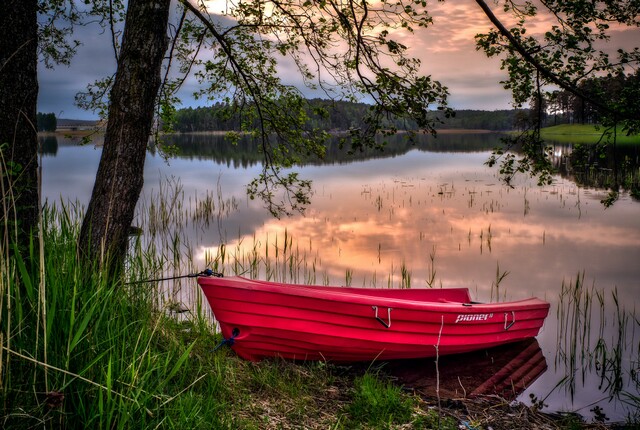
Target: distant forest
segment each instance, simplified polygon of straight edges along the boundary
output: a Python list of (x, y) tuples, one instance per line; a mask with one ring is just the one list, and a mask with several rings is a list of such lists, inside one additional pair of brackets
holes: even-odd
[[(543, 95), (540, 100), (533, 100), (531, 109), (488, 110), (456, 110), (454, 118), (446, 118), (436, 110), (432, 114), (438, 130), (455, 129), (501, 131), (523, 129), (539, 120), (542, 127), (564, 124), (599, 124), (602, 120), (600, 111), (579, 97), (565, 91), (554, 91)], [(369, 104), (321, 99), (309, 99), (308, 128), (338, 132), (361, 127), (364, 119), (370, 108)], [(240, 131), (247, 118), (228, 105), (216, 104), (208, 107), (178, 109), (175, 113), (173, 128), (176, 132)], [(640, 85), (640, 71), (632, 75), (590, 79), (583, 82), (578, 86), (582, 93), (592, 95), (594, 99), (608, 99), (612, 101), (624, 100), (626, 89), (634, 85)], [(56, 126), (65, 127), (82, 125), (86, 126), (97, 121), (80, 121), (57, 119), (53, 113), (46, 114), (38, 113), (38, 131), (55, 130)], [(410, 121), (389, 117), (385, 126), (402, 130), (416, 130), (416, 125)]]
[[(366, 104), (318, 99), (310, 100), (309, 128), (333, 131), (341, 131), (360, 127), (370, 106)], [(240, 130), (243, 119), (241, 115), (232, 113), (228, 106), (217, 104), (209, 107), (187, 108), (178, 110), (175, 119), (174, 130), (180, 132), (215, 131), (235, 131)], [(529, 115), (528, 110), (501, 110), (493, 111), (471, 110), (458, 110), (454, 118), (442, 119), (436, 128), (441, 129), (477, 129), (497, 131), (513, 130), (518, 118)], [(398, 119), (387, 119), (388, 127), (394, 126), (401, 130), (411, 130), (416, 128), (414, 123)], [(434, 118), (439, 118), (438, 112), (434, 112)], [(324, 111), (324, 116), (315, 112)]]
[(37, 113), (37, 131), (55, 131), (57, 127), (57, 119), (54, 113)]
[[(603, 119), (598, 109), (579, 97), (566, 91), (556, 91), (544, 93), (542, 98), (532, 100), (532, 109), (519, 109), (488, 111), (484, 110), (456, 110), (454, 118), (445, 118), (438, 112), (433, 112), (433, 117), (438, 123), (436, 129), (477, 129), (499, 131), (519, 129), (539, 121), (542, 127), (560, 124), (598, 124)], [(340, 131), (360, 127), (363, 120), (370, 106), (366, 104), (316, 99), (311, 99), (309, 103), (309, 128)], [(241, 130), (240, 125), (243, 119), (240, 115), (232, 113), (228, 106), (215, 105), (211, 107), (182, 109), (177, 112), (175, 130), (180, 132), (199, 131), (214, 131)], [(594, 99), (615, 102), (625, 99), (627, 89), (640, 84), (640, 70), (634, 74), (589, 79), (580, 83), (579, 88), (582, 93), (589, 95)], [(400, 130), (412, 130), (416, 128), (414, 123), (390, 117), (387, 121), (388, 127), (394, 127)], [(322, 115), (315, 113), (321, 111), (326, 113)]]

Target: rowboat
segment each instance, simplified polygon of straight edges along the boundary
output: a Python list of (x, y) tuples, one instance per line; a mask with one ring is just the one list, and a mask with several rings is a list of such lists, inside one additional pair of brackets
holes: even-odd
[(221, 329), (222, 334), (237, 354), (244, 359), (255, 361), (268, 357), (279, 357), (295, 360), (325, 360), (339, 362), (404, 359), (463, 353), (527, 339), (537, 336), (549, 311), (549, 303), (534, 297), (518, 301), (485, 304), (473, 302), (467, 288), (431, 289), (424, 288), (402, 289), (385, 289), (298, 285), (247, 279), (243, 277), (198, 276), (197, 280)]

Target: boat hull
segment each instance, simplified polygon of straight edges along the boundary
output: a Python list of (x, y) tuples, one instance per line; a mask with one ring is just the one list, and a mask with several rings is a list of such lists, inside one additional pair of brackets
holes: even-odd
[(275, 356), (296, 360), (327, 360), (339, 362), (382, 360), (428, 357), (467, 352), (536, 337), (549, 311), (549, 303), (535, 298), (515, 302), (482, 304), (472, 303), (467, 289), (378, 289), (308, 286), (255, 281), (240, 277), (199, 277), (198, 281), (220, 326), (224, 337), (234, 339), (232, 347), (240, 357), (253, 361)]

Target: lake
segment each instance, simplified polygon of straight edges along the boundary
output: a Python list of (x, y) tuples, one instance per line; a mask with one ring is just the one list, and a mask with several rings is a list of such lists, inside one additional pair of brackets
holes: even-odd
[[(618, 421), (637, 411), (640, 395), (640, 320), (636, 309), (640, 287), (640, 203), (624, 192), (613, 206), (606, 208), (600, 202), (607, 194), (597, 181), (575, 176), (567, 165), (572, 146), (556, 144), (554, 161), (562, 174), (555, 175), (553, 185), (539, 187), (533, 179), (519, 176), (510, 187), (502, 183), (496, 170), (483, 165), (499, 141), (499, 134), (445, 134), (435, 139), (423, 135), (414, 146), (399, 137), (382, 153), (365, 153), (346, 158), (339, 150), (330, 150), (326, 160), (297, 168), (303, 178), (313, 180), (312, 202), (305, 214), (275, 220), (260, 202), (248, 200), (244, 186), (263, 170), (256, 145), (245, 141), (232, 148), (218, 136), (203, 134), (167, 137), (167, 143), (177, 146), (179, 155), (166, 159), (154, 152), (149, 153), (145, 167), (145, 185), (138, 211), (154, 215), (138, 217), (146, 246), (172, 250), (177, 256), (167, 257), (166, 274), (189, 274), (212, 266), (266, 279), (376, 287), (468, 287), (476, 301), (516, 300), (536, 295), (552, 303), (550, 314), (538, 339), (546, 369), (516, 394), (518, 399), (530, 405), (531, 399), (545, 402), (548, 410), (575, 411), (589, 418), (605, 417)], [(100, 155), (100, 143), (81, 146), (71, 138), (42, 137), (43, 200), (88, 203)], [(170, 299), (190, 307), (196, 298), (195, 282), (186, 281), (168, 285)], [(638, 164), (640, 150), (636, 147), (620, 148), (622, 156)]]

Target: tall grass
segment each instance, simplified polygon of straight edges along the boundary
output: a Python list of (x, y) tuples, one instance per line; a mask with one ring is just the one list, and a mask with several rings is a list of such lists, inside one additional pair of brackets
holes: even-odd
[[(150, 428), (170, 422), (186, 424), (191, 415), (183, 397), (186, 388), (193, 384), (204, 384), (213, 388), (204, 392), (217, 400), (197, 414), (203, 423), (216, 423), (226, 416), (218, 413), (225, 404), (223, 394), (212, 391), (221, 383), (211, 370), (216, 359), (193, 360), (197, 342), (214, 343), (212, 332), (203, 321), (193, 321), (187, 333), (174, 329), (176, 322), (155, 306), (155, 286), (146, 284), (126, 284), (122, 280), (112, 281), (99, 270), (86, 274), (75, 261), (75, 241), (78, 231), (78, 211), (71, 207), (44, 209), (41, 251), (36, 243), (24, 254), (17, 254), (9, 259), (4, 253), (1, 263), (4, 268), (1, 287), (3, 356), (2, 379), (2, 428), (54, 427), (75, 428)], [(138, 252), (139, 259), (130, 259), (127, 264), (132, 273), (145, 271), (143, 254)], [(232, 423), (221, 422), (222, 427)]]
[[(160, 244), (141, 236), (132, 237), (124, 279), (111, 279), (99, 270), (87, 272), (76, 263), (76, 243), (82, 212), (77, 205), (44, 208), (41, 241), (33, 241), (28, 253), (9, 257), (3, 245), (0, 260), (0, 339), (2, 347), (0, 426), (7, 429), (42, 428), (107, 428), (111, 429), (150, 428), (208, 429), (241, 428), (353, 428), (351, 403), (360, 401), (353, 387), (353, 377), (324, 363), (291, 364), (280, 361), (263, 362), (258, 366), (241, 360), (228, 350), (213, 351), (221, 339), (204, 311), (205, 306), (197, 300), (190, 303), (186, 318), (178, 318), (171, 308), (170, 298), (175, 291), (162, 283), (137, 281), (179, 271), (174, 265), (186, 263), (190, 256), (175, 257), (173, 253), (183, 250), (184, 239), (175, 231), (174, 238)], [(272, 276), (290, 276), (311, 271), (288, 235), (284, 241), (278, 240), (273, 261), (266, 260), (232, 261), (223, 246), (216, 256), (222, 263), (257, 272), (270, 265)], [(416, 400), (395, 389), (388, 396), (388, 401), (403, 405), (405, 412), (393, 421), (409, 424), (424, 419), (425, 413), (416, 414)], [(179, 217), (173, 214), (161, 229), (166, 233)], [(372, 422), (371, 427), (386, 427), (386, 419), (383, 414), (380, 422)], [(155, 220), (143, 220), (142, 225), (161, 225)], [(158, 216), (167, 216), (168, 205), (165, 210), (157, 211)]]
[[(145, 233), (132, 238), (126, 262), (125, 278), (114, 280), (98, 270), (87, 273), (76, 264), (76, 240), (83, 211), (75, 204), (44, 209), (41, 234), (25, 254), (10, 257), (5, 243), (0, 246), (0, 339), (1, 427), (6, 428), (309, 428), (456, 428), (456, 424), (437, 415), (418, 410), (418, 401), (372, 373), (356, 378), (325, 363), (290, 364), (276, 360), (255, 365), (240, 360), (227, 350), (212, 351), (220, 340), (194, 280), (169, 282), (138, 282), (149, 279), (184, 275), (195, 272), (192, 245), (183, 230), (184, 226), (218, 221), (232, 214), (237, 204), (210, 193), (185, 203), (179, 182), (173, 181), (139, 208), (138, 224)], [(320, 261), (310, 246), (303, 250), (286, 230), (279, 235), (249, 244), (221, 245), (207, 255), (206, 262), (213, 270), (281, 281), (303, 283), (329, 282), (329, 274), (319, 271)], [(628, 350), (613, 344), (588, 341), (587, 310), (602, 309), (603, 293), (585, 293), (580, 281), (577, 286), (563, 288), (562, 331), (576, 336), (563, 342), (561, 359), (578, 354), (585, 341), (594, 363), (616, 364)], [(411, 287), (411, 271), (402, 263), (399, 275), (391, 274), (386, 285)], [(627, 313), (615, 296), (619, 327), (639, 324), (635, 313)], [(435, 247), (430, 256), (430, 286), (435, 286)], [(507, 274), (496, 267), (495, 299), (500, 298), (499, 283)], [(354, 274), (346, 269), (345, 282), (350, 285)], [(607, 370), (614, 383), (619, 377)], [(602, 327), (599, 339), (606, 339)], [(186, 307), (189, 312), (175, 313)]]

